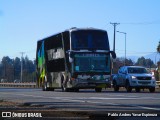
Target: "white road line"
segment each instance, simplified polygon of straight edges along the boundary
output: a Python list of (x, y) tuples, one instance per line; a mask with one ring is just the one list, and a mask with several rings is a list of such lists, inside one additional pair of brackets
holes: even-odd
[[(67, 99), (77, 99), (74, 101), (78, 100), (76, 101), (81, 100), (87, 99), (90, 100), (88, 99), (93, 100), (91, 99), (95, 100), (99, 100), (97, 99), (102, 100), (113, 100), (111, 99), (116, 100), (126, 100), (137, 99), (141, 99), (144, 100), (142, 99), (146, 100), (148, 99), (149, 100), (160, 100), (160, 98), (146, 97), (137, 97), (133, 98), (132, 96), (131, 99), (129, 95), (129, 97), (120, 97), (122, 98), (118, 97), (119, 98), (114, 97), (110, 98), (102, 97), (87, 97), (89, 98), (85, 97), (74, 97), (76, 98), (72, 97), (51, 97), (37, 96), (33, 95), (21, 94), (17, 94), (15, 95), (25, 96), (39, 98), (45, 98), (58, 99), (62, 99), (60, 100)], [(1, 93), (4, 94), (12, 94), (10, 93)]]
[[(87, 102), (87, 98), (89, 100), (94, 99), (94, 100), (101, 99), (101, 100), (108, 99), (116, 99), (114, 98), (106, 98), (92, 97), (86, 98), (85, 96), (85, 98), (81, 98), (80, 96), (80, 98), (66, 97), (47, 97), (48, 98), (62, 100), (73, 102), (87, 103), (100, 104), (112, 105), (117, 106), (123, 106), (124, 104), (109, 103), (100, 102), (88, 101)], [(159, 112), (160, 108), (155, 108), (142, 106), (134, 105), (130, 105), (128, 106), (136, 107), (147, 110), (158, 110)], [(118, 99), (143, 99), (141, 98), (115, 98)], [(147, 99), (148, 99), (148, 97), (144, 98)], [(46, 97), (42, 97), (45, 98), (46, 98)], [(160, 98), (156, 98), (159, 99), (160, 99)]]
[[(80, 98), (74, 97), (76, 98), (70, 97), (48, 97), (40, 96), (30, 95), (20, 94), (16, 94), (16, 95), (29, 97), (40, 98), (44, 98), (55, 99), (63, 101), (77, 102), (86, 103), (102, 104), (108, 105), (123, 106), (126, 104), (122, 104), (108, 103), (100, 102), (88, 101), (91, 100), (113, 100), (111, 99), (116, 100), (124, 100), (139, 99), (143, 99), (141, 100), (146, 99), (150, 99), (148, 100), (153, 99), (160, 99), (160, 98), (145, 97), (133, 98), (113, 98), (97, 97), (88, 97), (90, 98), (84, 97), (85, 98), (79, 97)], [(158, 110), (159, 112), (160, 108), (155, 108), (142, 106), (136, 105), (129, 105), (127, 106), (142, 108), (140, 109), (153, 110)], [(1, 93), (4, 94), (13, 94), (11, 93)]]
[(141, 97), (131, 98), (127, 97), (119, 98), (113, 98), (112, 96), (112, 98), (98, 97), (90, 97), (90, 99), (94, 99), (107, 100), (107, 99), (110, 100), (110, 99), (117, 100), (125, 100), (138, 99), (143, 99), (148, 100), (146, 99), (153, 100), (159, 100), (160, 98), (156, 98), (148, 97)]
[(132, 97), (140, 97), (138, 96), (128, 96), (126, 95), (128, 94), (124, 95), (111, 95), (107, 94), (107, 96), (111, 96), (120, 97), (125, 97), (123, 96)]
[(142, 106), (136, 105), (131, 105), (129, 106), (136, 107), (143, 109), (150, 110), (155, 110), (160, 111), (160, 108), (155, 108)]

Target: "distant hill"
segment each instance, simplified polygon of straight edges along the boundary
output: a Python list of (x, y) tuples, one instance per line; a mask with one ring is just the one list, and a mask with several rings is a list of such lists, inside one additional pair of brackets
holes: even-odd
[(134, 63), (137, 62), (138, 58), (141, 58), (137, 56), (127, 56), (127, 58), (132, 60)]
[[(160, 54), (155, 53), (151, 53), (153, 54), (150, 54), (143, 56), (145, 59), (149, 59), (149, 58), (155, 63), (156, 61), (156, 64), (159, 60), (160, 62)], [(137, 62), (138, 58), (143, 57), (141, 56), (128, 56), (127, 58), (131, 59), (133, 62)]]
[(156, 62), (160, 61), (160, 52), (159, 54), (155, 53), (151, 54), (149, 54), (145, 56), (143, 56), (147, 59), (149, 59), (150, 58), (154, 63), (158, 63)]

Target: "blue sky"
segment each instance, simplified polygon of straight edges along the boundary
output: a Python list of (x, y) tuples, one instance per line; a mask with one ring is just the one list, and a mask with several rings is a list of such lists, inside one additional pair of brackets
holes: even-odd
[[(24, 56), (28, 55), (29, 59), (35, 59), (36, 50), (36, 46), (37, 40), (39, 40), (56, 33), (72, 27), (91, 27), (103, 29), (108, 31), (109, 38), (110, 44), (110, 48), (113, 49), (113, 25), (110, 24), (110, 22), (116, 22), (121, 24), (117, 26), (117, 31), (126, 32), (127, 34), (127, 56), (144, 56), (148, 54), (156, 52), (156, 48), (160, 39), (160, 17), (159, 13), (160, 9), (160, 0), (0, 0), (0, 59), (4, 56), (8, 56), (12, 58), (19, 57), (21, 56), (20, 52), (25, 52)], [(124, 42), (125, 40), (124, 34), (116, 33), (116, 52), (118, 57), (123, 57), (125, 48)]]

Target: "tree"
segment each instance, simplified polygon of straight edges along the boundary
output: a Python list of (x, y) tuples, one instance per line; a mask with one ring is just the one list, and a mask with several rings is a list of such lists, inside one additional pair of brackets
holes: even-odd
[[(160, 80), (160, 61), (158, 61), (157, 64), (157, 69), (158, 67), (155, 77), (156, 75), (157, 80)], [(159, 43), (157, 47), (157, 51), (160, 55), (160, 40)]]
[(134, 64), (132, 60), (130, 59), (126, 59), (126, 66), (132, 66)]
[[(12, 59), (7, 56), (6, 56), (4, 57), (3, 57), (1, 62), (0, 63), (0, 79), (6, 79), (8, 83), (9, 82), (14, 82), (14, 80), (18, 80), (16, 79), (20, 80), (21, 66), (21, 59), (17, 57), (14, 59)], [(22, 59), (23, 65), (23, 74), (24, 72), (23, 76), (24, 80), (23, 82), (30, 82), (35, 80), (35, 70), (36, 66), (35, 61), (29, 60), (27, 56), (26, 57)]]
[(33, 61), (29, 60), (30, 59), (26, 56), (24, 59), (23, 64), (23, 69), (24, 77), (25, 75), (24, 81), (29, 82), (33, 81), (33, 75), (35, 72), (35, 65)]
[[(119, 68), (119, 67), (124, 66), (124, 58), (116, 58), (115, 62), (113, 62), (114, 66), (113, 64), (114, 68), (113, 66), (113, 72), (114, 74), (118, 72)], [(126, 59), (126, 66), (132, 66), (133, 65), (133, 61), (130, 59)]]
[(11, 81), (14, 77), (14, 73), (13, 75), (14, 72), (13, 59), (11, 59), (7, 56), (6, 56), (2, 58), (2, 64), (3, 68), (2, 66), (3, 73), (2, 78), (7, 79), (8, 82), (12, 82)]
[(146, 66), (145, 59), (144, 57), (140, 57), (142, 58), (138, 58), (137, 63), (136, 61), (135, 65), (143, 66)]
[(149, 58), (150, 59), (146, 59), (142, 56), (141, 58), (138, 58), (137, 63), (136, 61), (135, 65), (142, 66), (149, 68), (154, 68), (155, 66), (154, 62)]
[(14, 79), (19, 79), (20, 77), (21, 66), (21, 62), (20, 58), (16, 57), (14, 60)]
[(160, 53), (160, 40), (159, 43), (157, 47), (157, 52)]

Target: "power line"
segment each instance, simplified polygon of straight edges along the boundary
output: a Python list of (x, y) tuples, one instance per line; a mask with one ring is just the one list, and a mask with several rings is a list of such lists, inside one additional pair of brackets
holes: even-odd
[[(158, 53), (156, 51), (152, 52), (154, 51), (127, 51), (130, 53)], [(126, 50), (119, 49), (115, 49), (119, 52), (124, 52)]]
[(123, 23), (123, 22), (120, 24), (124, 24), (135, 25), (147, 25), (156, 24), (160, 24), (160, 20), (156, 20), (158, 21), (154, 21), (142, 22), (129, 22)]
[[(153, 54), (158, 52), (145, 52), (141, 51), (143, 52), (131, 51), (127, 51), (128, 56), (129, 55), (134, 54)], [(124, 50), (118, 50), (116, 49), (117, 52), (115, 53), (123, 54), (124, 52)]]

